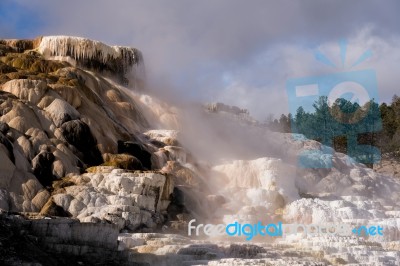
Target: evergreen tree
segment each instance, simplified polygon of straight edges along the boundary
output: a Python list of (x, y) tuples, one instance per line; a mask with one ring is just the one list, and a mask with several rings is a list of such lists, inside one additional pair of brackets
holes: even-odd
[(294, 133), (304, 134), (307, 138), (316, 140), (333, 147), (338, 151), (345, 152), (367, 162), (373, 159), (376, 151), (372, 147), (379, 147), (382, 152), (394, 152), (400, 154), (400, 96), (394, 95), (390, 104), (382, 103), (380, 105), (373, 99), (361, 106), (357, 103), (352, 102), (342, 98), (337, 99), (330, 107), (326, 96), (321, 96), (313, 105), (314, 111), (309, 113), (305, 111), (303, 107), (299, 107), (294, 115), (289, 114), (288, 116), (282, 114), (278, 121), (276, 118), (272, 124), (278, 130), (282, 132), (289, 132), (292, 128)]

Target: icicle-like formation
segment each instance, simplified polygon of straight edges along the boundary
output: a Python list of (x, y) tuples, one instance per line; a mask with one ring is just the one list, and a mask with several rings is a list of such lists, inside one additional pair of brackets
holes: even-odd
[(134, 64), (138, 64), (140, 59), (140, 52), (134, 48), (118, 46), (109, 46), (101, 42), (79, 37), (61, 36), (47, 36), (42, 38), (41, 42), (38, 48), (38, 51), (45, 56), (52, 57), (70, 57), (77, 61), (81, 65), (91, 68), (96, 68), (109, 70), (123, 74), (132, 68)]

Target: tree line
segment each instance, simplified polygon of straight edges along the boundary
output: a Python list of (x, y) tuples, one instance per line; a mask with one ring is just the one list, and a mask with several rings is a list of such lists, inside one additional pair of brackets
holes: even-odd
[(316, 140), (326, 145), (333, 147), (336, 151), (346, 153), (353, 157), (359, 157), (358, 159), (368, 164), (373, 158), (376, 149), (377, 147), (380, 153), (390, 153), (394, 156), (399, 157), (400, 143), (400, 96), (394, 95), (390, 104), (384, 103), (379, 104), (373, 99), (368, 102), (361, 105), (339, 97), (334, 103), (329, 103), (327, 96), (321, 96), (314, 102), (312, 111), (306, 111), (302, 106), (297, 109), (295, 114), (281, 115), (279, 119), (273, 119), (271, 116), (264, 122), (271, 130), (280, 132), (304, 134), (308, 139)]

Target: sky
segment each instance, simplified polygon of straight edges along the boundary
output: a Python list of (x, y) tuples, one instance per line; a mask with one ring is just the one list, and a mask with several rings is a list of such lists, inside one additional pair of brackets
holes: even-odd
[[(251, 114), (259, 120), (265, 119), (270, 114), (288, 113), (289, 105), (286, 83), (289, 79), (368, 69), (376, 71), (380, 101), (390, 101), (400, 82), (399, 68), (400, 62), (400, 15), (400, 1), (392, 0), (304, 0), (300, 1), (286, 0), (277, 1), (259, 0), (153, 0), (116, 0), (112, 1), (98, 0), (79, 1), (75, 0), (62, 1), (46, 0), (0, 0), (0, 38), (33, 38), (43, 35), (69, 35), (91, 38), (112, 45), (123, 45), (136, 47), (143, 52), (150, 91), (171, 99), (204, 102), (221, 102), (249, 109)], [(354, 68), (348, 67), (367, 49), (372, 50), (372, 57)], [(339, 41), (344, 39), (348, 41), (347, 57), (344, 67), (341, 63)], [(339, 67), (330, 67), (314, 59), (318, 50)]]

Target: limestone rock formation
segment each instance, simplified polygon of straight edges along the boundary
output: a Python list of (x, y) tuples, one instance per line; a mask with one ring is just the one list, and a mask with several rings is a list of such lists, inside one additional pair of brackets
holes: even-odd
[(174, 183), (170, 176), (154, 172), (129, 172), (109, 166), (97, 166), (89, 169), (90, 173), (71, 177), (59, 184), (55, 182), (55, 191), (49, 200), (50, 204), (54, 204), (61, 207), (71, 216), (77, 218), (83, 222), (92, 222), (107, 221), (117, 225), (119, 229), (128, 229), (134, 231), (140, 228), (155, 228), (157, 224), (161, 225), (165, 221), (164, 216), (170, 201), (170, 196), (173, 191)]
[(46, 36), (41, 38), (40, 44), (38, 47), (38, 51), (46, 57), (53, 57), (58, 58), (69, 57), (77, 62), (80, 66), (87, 67), (93, 67), (98, 70), (104, 69), (125, 74), (136, 64), (142, 64), (143, 62), (142, 56), (139, 50), (130, 47), (114, 46), (109, 46), (101, 42), (78, 37), (62, 36)]
[[(1, 131), (0, 135), (1, 177), (0, 187), (3, 192), (1, 198), (2, 209), (17, 211), (39, 211), (48, 200), (49, 195), (43, 199), (44, 193), (40, 200), (35, 200), (36, 195), (50, 187), (54, 181), (66, 176), (82, 173), (88, 166), (95, 166), (103, 163), (102, 153), (118, 154), (118, 140), (130, 141), (137, 134), (149, 125), (134, 100), (127, 90), (123, 91), (116, 83), (95, 73), (71, 66), (68, 62), (48, 60), (40, 54), (48, 49), (54, 55), (71, 56), (78, 62), (98, 60), (105, 64), (113, 60), (113, 64), (126, 70), (138, 63), (140, 56), (138, 50), (119, 47), (110, 48), (103, 44), (94, 41), (58, 37), (52, 38), (45, 37), (32, 41), (21, 41), (7, 40), (1, 41), (0, 114)], [(151, 169), (150, 160), (150, 153), (137, 155), (144, 157), (147, 169)], [(64, 51), (56, 44), (64, 45)], [(95, 50), (88, 54), (88, 48)], [(83, 63), (76, 66), (85, 67)]]

